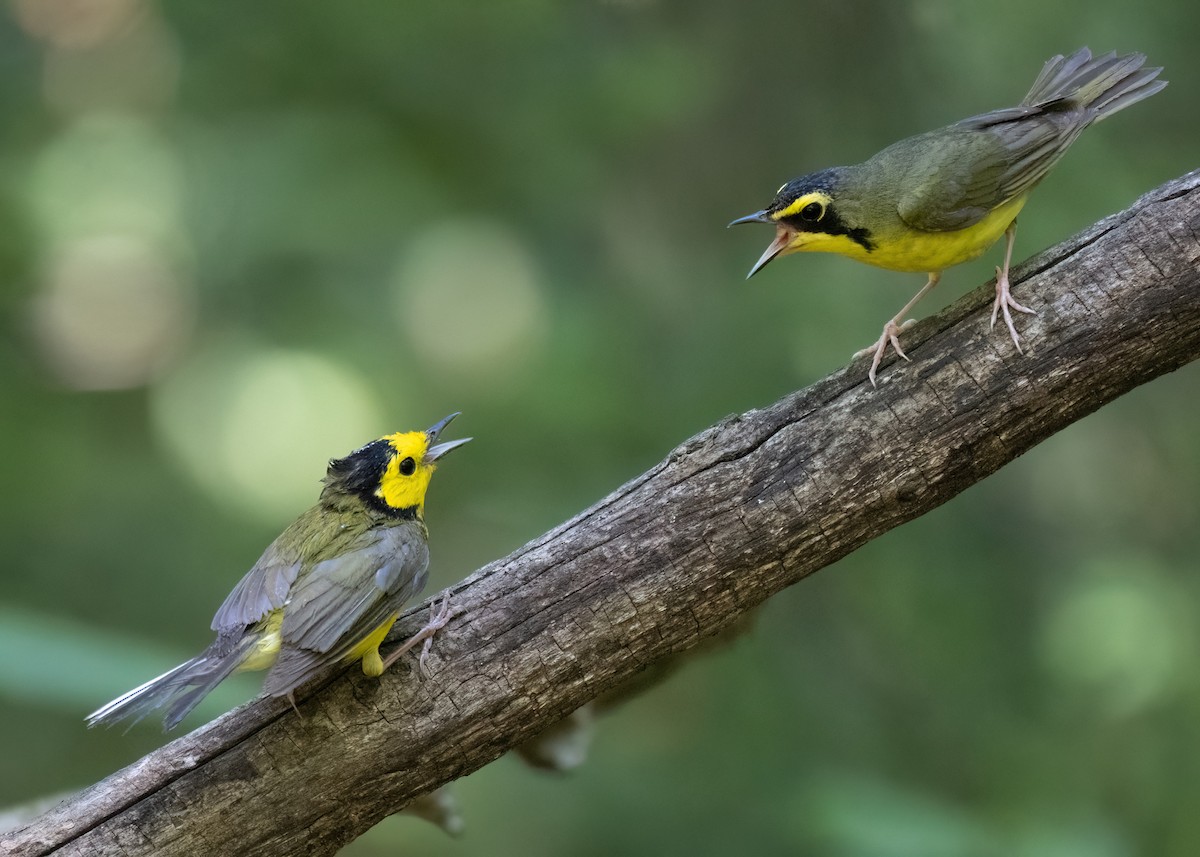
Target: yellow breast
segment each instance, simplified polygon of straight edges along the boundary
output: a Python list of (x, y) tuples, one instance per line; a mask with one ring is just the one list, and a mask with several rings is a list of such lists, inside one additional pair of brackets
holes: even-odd
[(894, 234), (875, 236), (875, 247), (870, 251), (848, 237), (811, 233), (805, 234), (808, 240), (790, 249), (803, 251), (834, 252), (870, 264), (891, 270), (911, 272), (936, 272), (977, 258), (1000, 238), (1024, 205), (1027, 196), (1022, 195), (993, 210), (977, 223), (965, 229), (945, 232), (927, 232), (909, 228), (896, 230)]

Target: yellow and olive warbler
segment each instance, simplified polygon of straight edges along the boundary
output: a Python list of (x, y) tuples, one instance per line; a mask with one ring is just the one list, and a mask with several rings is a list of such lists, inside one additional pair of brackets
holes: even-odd
[(1001, 312), (1017, 350), (1022, 347), (1009, 310), (1034, 313), (1011, 297), (1008, 276), (1017, 216), (1031, 191), (1087, 126), (1159, 91), (1167, 82), (1155, 79), (1162, 68), (1142, 69), (1146, 57), (1135, 53), (1118, 57), (1114, 52), (1094, 59), (1086, 47), (1067, 57), (1050, 58), (1020, 105), (968, 118), (950, 126), (897, 142), (859, 165), (822, 170), (785, 183), (767, 208), (730, 223), (764, 222), (776, 226), (776, 237), (750, 271), (750, 277), (775, 257), (799, 251), (834, 252), (890, 270), (928, 273), (928, 282), (885, 326), (877, 344), (859, 353), (874, 353), (868, 376), (874, 385), (877, 370), (889, 342), (899, 356), (908, 360), (897, 341), (905, 314), (937, 284), (944, 269), (976, 258), (1005, 234), (1007, 243), (1003, 267), (998, 267), (991, 324)]
[(423, 629), (383, 660), (378, 649), (406, 603), (420, 592), (426, 581), (429, 557), (424, 512), (425, 495), (437, 461), (471, 439), (436, 442), (456, 412), (426, 430), (388, 435), (330, 462), (318, 502), (286, 528), (230, 593), (211, 622), (218, 638), (199, 655), (105, 705), (87, 717), (89, 727), (130, 717), (138, 719), (166, 705), (165, 729), (173, 728), (220, 682), (236, 671), (265, 669), (264, 692), (285, 697), (331, 663), (361, 661), (364, 674), (377, 676), (419, 641), (428, 641), (448, 620), (448, 598)]

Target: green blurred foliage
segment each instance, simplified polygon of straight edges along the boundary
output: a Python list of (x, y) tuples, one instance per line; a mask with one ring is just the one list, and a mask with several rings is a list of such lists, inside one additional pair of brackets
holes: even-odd
[[(0, 615), (0, 806), (91, 783), (163, 742), (156, 728), (86, 732), (83, 714), (207, 643), (211, 611), (287, 520), (314, 499), (325, 460), (384, 432), (425, 426), (452, 409), (476, 442), (443, 468), (429, 497), (434, 590), (541, 533), (660, 459), (675, 444), (729, 413), (764, 405), (838, 367), (920, 284), (920, 279), (816, 255), (785, 260), (741, 282), (769, 236), (723, 224), (762, 205), (783, 180), (818, 167), (861, 160), (892, 140), (1020, 99), (1047, 56), (1077, 48), (1140, 50), (1167, 69), (1168, 90), (1086, 134), (1026, 207), (1016, 251), (1023, 259), (1195, 166), (1199, 82), (1192, 4), (881, 2), (271, 2), (236, 4), (15, 0), (0, 24), (0, 101), (6, 129), (0, 149), (0, 478), (7, 487), (0, 527), (7, 555)], [(1195, 366), (1138, 391), (1050, 440), (985, 483), (772, 601), (751, 635), (601, 720), (590, 762), (563, 781), (505, 759), (455, 785), (469, 827), (459, 841), (411, 818), (387, 819), (346, 854), (813, 854), (853, 857), (1191, 855), (1200, 851), (1200, 682), (1197, 678), (1200, 458)], [(986, 279), (999, 251), (950, 273), (926, 313)], [(215, 697), (192, 724), (251, 694), (252, 682)]]

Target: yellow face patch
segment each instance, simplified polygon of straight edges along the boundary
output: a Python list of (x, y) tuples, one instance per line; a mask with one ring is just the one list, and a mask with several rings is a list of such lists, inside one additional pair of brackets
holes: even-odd
[(422, 509), (429, 482), (436, 465), (423, 462), (429, 445), (427, 436), (423, 431), (392, 434), (385, 437), (395, 452), (382, 475), (376, 495), (393, 508), (401, 509), (414, 507)]
[(798, 252), (831, 252), (865, 262), (873, 262), (871, 255), (863, 246), (844, 235), (834, 235), (818, 232), (793, 232), (788, 244), (779, 255), (788, 255)]
[(811, 204), (815, 203), (819, 204), (819, 214), (811, 218), (803, 218), (817, 222), (823, 217), (826, 210), (833, 200), (828, 194), (820, 191), (812, 191), (799, 197), (785, 208), (770, 215), (771, 219), (776, 221), (797, 215)]

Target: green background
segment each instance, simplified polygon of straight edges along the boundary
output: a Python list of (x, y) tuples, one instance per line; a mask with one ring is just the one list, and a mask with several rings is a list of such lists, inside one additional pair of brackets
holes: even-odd
[[(0, 13), (0, 451), (0, 539), (5, 551), (0, 607), (0, 807), (89, 784), (165, 742), (155, 725), (87, 732), (84, 713), (205, 646), (213, 609), (284, 524), (315, 498), (325, 461), (385, 432), (424, 427), (453, 409), (464, 412), (453, 431), (477, 438), (441, 468), (429, 496), (434, 591), (540, 534), (662, 458), (674, 445), (728, 414), (764, 405), (840, 367), (921, 284), (921, 279), (815, 254), (787, 259), (743, 283), (771, 231), (724, 223), (761, 207), (788, 177), (864, 158), (893, 140), (1019, 100), (1048, 56), (1080, 47), (1145, 51), (1172, 86), (1084, 135), (1024, 210), (1016, 255), (1023, 260), (1196, 165), (1200, 94), (1194, 3), (688, 2), (196, 2), (17, 0)], [(508, 757), (455, 785), (468, 830), (458, 841), (413, 818), (387, 819), (345, 854), (810, 854), (837, 857), (1117, 857), (1200, 853), (1200, 525), (1200, 407), (1195, 366), (1142, 388), (1060, 434), (950, 504), (882, 538), (767, 604), (752, 633), (600, 721), (589, 762), (569, 776), (545, 776)], [(999, 249), (948, 274), (922, 315), (986, 280)], [(187, 722), (193, 726), (254, 693), (252, 680), (222, 689)]]

